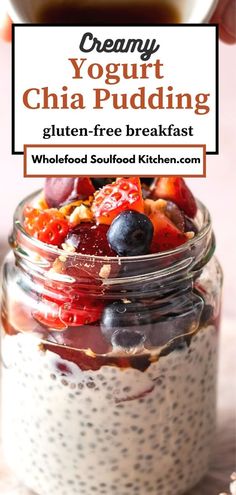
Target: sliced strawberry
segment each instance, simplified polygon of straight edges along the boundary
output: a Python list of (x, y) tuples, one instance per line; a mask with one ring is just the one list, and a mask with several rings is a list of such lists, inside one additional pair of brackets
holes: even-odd
[(59, 311), (60, 319), (68, 325), (66, 326), (77, 326), (90, 324), (95, 322), (99, 320), (102, 312), (104, 308), (104, 304), (91, 298), (87, 299), (85, 297), (81, 297), (77, 303), (68, 303), (62, 306)]
[(182, 232), (175, 226), (171, 220), (162, 213), (158, 211), (153, 212), (149, 217), (152, 222), (154, 227), (154, 233), (152, 242), (151, 247), (151, 252), (153, 253), (160, 252), (173, 249), (183, 244), (187, 241), (186, 235)]
[(24, 227), (27, 233), (39, 240), (45, 243), (60, 246), (63, 241), (64, 241), (69, 229), (68, 221), (65, 218), (63, 214), (56, 210), (41, 210), (27, 206), (24, 211)]
[(37, 310), (33, 311), (32, 316), (33, 314), (34, 319), (43, 326), (46, 327), (51, 328), (62, 331), (66, 329), (67, 327), (66, 323), (61, 320), (60, 318), (59, 311), (59, 307), (56, 303), (50, 302), (50, 303), (42, 297), (42, 301), (40, 301), (39, 305)]
[(132, 177), (130, 178), (118, 178), (114, 183), (106, 185), (96, 194), (92, 207), (92, 210), (96, 219), (97, 223), (110, 224), (117, 215), (124, 210), (131, 209), (143, 213), (144, 209), (140, 179), (137, 177)]
[(77, 195), (78, 193), (79, 198), (85, 199), (94, 194), (95, 190), (95, 188), (90, 178), (88, 177), (80, 177), (77, 181), (76, 189)]
[(197, 212), (197, 205), (194, 197), (190, 190), (183, 179), (179, 177), (167, 177), (169, 178), (161, 177), (163, 178), (156, 179), (152, 188), (152, 197), (155, 199), (165, 199), (173, 202), (181, 209), (191, 218), (194, 218)]
[(59, 306), (63, 305), (63, 304), (71, 302), (72, 298), (71, 292), (71, 288), (64, 288), (66, 287), (61, 288), (60, 289), (59, 284), (49, 280), (46, 280), (44, 285), (43, 294), (43, 298), (48, 301), (51, 302), (55, 303)]

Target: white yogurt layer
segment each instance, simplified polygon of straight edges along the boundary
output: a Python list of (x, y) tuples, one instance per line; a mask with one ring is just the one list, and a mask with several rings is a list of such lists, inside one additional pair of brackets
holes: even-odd
[[(174, 495), (179, 495), (198, 482), (208, 469), (211, 447), (215, 429), (217, 347), (217, 332), (214, 326), (208, 326), (199, 331), (194, 337), (189, 348), (174, 351), (153, 364), (144, 372), (133, 369), (122, 369), (106, 366), (97, 371), (81, 371), (76, 364), (65, 361), (52, 352), (39, 350), (37, 340), (28, 334), (4, 337), (2, 346), (3, 368), (3, 441), (5, 453), (9, 464), (23, 482), (39, 495)], [(66, 364), (71, 373), (63, 375), (56, 366), (58, 362)]]

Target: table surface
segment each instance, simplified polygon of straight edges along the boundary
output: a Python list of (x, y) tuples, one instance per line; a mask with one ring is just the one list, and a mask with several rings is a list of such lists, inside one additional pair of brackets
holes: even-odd
[[(235, 471), (236, 449), (235, 429), (236, 419), (236, 362), (235, 358), (236, 340), (236, 331), (232, 332), (235, 321), (225, 319), (222, 325), (219, 366), (219, 392), (218, 415), (218, 428), (216, 442), (216, 446), (214, 450), (214, 456), (211, 469), (208, 475), (203, 482), (186, 495), (217, 495), (228, 490), (231, 472)], [(6, 466), (3, 459), (0, 453), (0, 495), (34, 495), (30, 491), (22, 487)]]

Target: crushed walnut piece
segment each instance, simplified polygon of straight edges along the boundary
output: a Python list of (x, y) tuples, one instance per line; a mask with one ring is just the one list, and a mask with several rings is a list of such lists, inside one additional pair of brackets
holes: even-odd
[(48, 271), (51, 273), (55, 272), (56, 273), (62, 273), (63, 269), (63, 264), (62, 259), (61, 261), (58, 257), (53, 263), (53, 265), (51, 269)]
[(62, 244), (62, 248), (65, 252), (66, 250), (66, 253), (71, 254), (75, 252), (76, 250), (74, 246), (66, 243), (64, 243)]
[(61, 207), (59, 210), (64, 216), (68, 217), (71, 215), (75, 208), (76, 208), (82, 205), (86, 206), (89, 208), (90, 208), (93, 200), (93, 197), (91, 196), (87, 199), (89, 200), (78, 200), (67, 204)]
[(69, 222), (72, 227), (77, 225), (81, 222), (91, 222), (93, 219), (93, 214), (91, 210), (88, 206), (83, 205), (85, 204), (80, 204), (82, 205), (76, 207), (70, 215), (69, 218)]
[(188, 240), (190, 240), (194, 238), (195, 237), (195, 233), (192, 231), (188, 231), (190, 232), (186, 232), (185, 234)]
[(156, 211), (158, 210), (159, 211), (165, 213), (166, 205), (167, 205), (167, 201), (162, 199), (155, 200), (149, 199), (145, 199), (144, 202), (144, 208), (145, 214), (149, 216), (150, 215)]

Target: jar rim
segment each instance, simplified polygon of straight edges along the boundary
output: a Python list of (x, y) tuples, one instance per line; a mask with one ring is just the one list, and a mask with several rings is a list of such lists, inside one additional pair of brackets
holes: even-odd
[[(160, 252), (136, 256), (97, 256), (89, 254), (83, 254), (75, 252), (68, 252), (56, 246), (44, 243), (27, 233), (22, 224), (22, 216), (24, 207), (28, 204), (32, 203), (39, 194), (43, 191), (40, 189), (25, 197), (18, 205), (15, 210), (13, 218), (13, 231), (19, 232), (26, 240), (32, 244), (32, 248), (38, 249), (42, 252), (58, 256), (66, 256), (83, 261), (94, 259), (94, 261), (110, 263), (110, 264), (120, 262), (130, 263), (145, 261), (161, 260), (172, 255), (184, 253), (187, 250), (191, 249), (195, 244), (203, 239), (208, 234), (211, 229), (212, 224), (211, 220), (211, 216), (207, 208), (201, 201), (197, 199), (198, 212), (200, 212), (203, 218), (202, 224), (199, 229), (198, 233), (192, 238), (188, 240), (183, 244), (173, 249)], [(13, 235), (13, 250), (16, 240)]]

